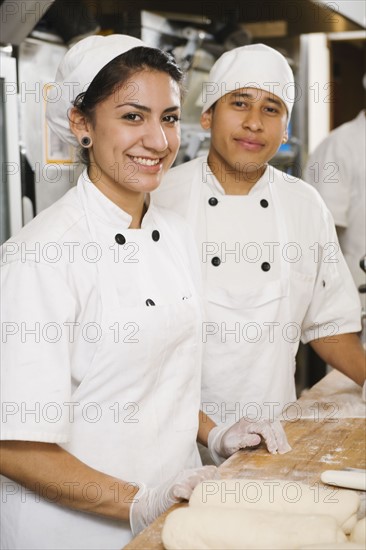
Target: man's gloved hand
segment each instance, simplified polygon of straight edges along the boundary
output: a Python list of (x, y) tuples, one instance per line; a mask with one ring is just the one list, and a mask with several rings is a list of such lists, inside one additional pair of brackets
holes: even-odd
[(142, 483), (139, 484), (140, 488), (135, 497), (130, 509), (130, 522), (132, 533), (135, 536), (152, 522), (160, 515), (173, 505), (183, 500), (189, 500), (193, 490), (201, 481), (219, 478), (216, 466), (205, 466), (200, 468), (185, 470), (163, 484), (154, 488), (148, 488)]
[(238, 422), (228, 427), (226, 426), (222, 427), (218, 426), (212, 429), (208, 436), (208, 448), (215, 464), (219, 465), (227, 458), (240, 449), (257, 446), (263, 438), (269, 452), (273, 454), (283, 454), (291, 450), (287, 440), (286, 435), (279, 420), (270, 421), (264, 419), (260, 419), (256, 421), (245, 418), (241, 418)]

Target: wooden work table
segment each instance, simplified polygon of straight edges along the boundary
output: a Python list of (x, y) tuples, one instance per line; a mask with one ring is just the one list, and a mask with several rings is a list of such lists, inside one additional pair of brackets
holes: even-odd
[[(321, 486), (320, 475), (322, 471), (330, 469), (341, 469), (349, 467), (366, 469), (366, 404), (361, 401), (361, 388), (337, 371), (332, 371), (310, 390), (305, 391), (300, 399), (288, 409), (284, 416), (284, 426), (292, 451), (284, 455), (270, 455), (264, 447), (253, 450), (244, 450), (236, 453), (222, 464), (219, 469), (222, 478), (272, 479), (284, 479), (313, 485), (318, 482)], [(161, 531), (167, 514), (171, 512), (171, 508), (125, 547), (125, 550), (164, 550), (161, 538)], [(364, 514), (365, 502), (363, 498), (361, 505)]]

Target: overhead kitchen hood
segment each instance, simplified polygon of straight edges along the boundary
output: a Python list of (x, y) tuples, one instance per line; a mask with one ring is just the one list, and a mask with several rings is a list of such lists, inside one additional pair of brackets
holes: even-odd
[(4, 45), (8, 44), (15, 45), (20, 45), (23, 41), (31, 32), (43, 16), (44, 16), (55, 0), (27, 0), (26, 2), (21, 0), (2, 0), (0, 7), (0, 42)]
[(44, 40), (46, 38), (44, 30), (57, 34), (61, 40), (67, 44), (89, 34), (94, 34), (100, 30), (100, 26), (89, 8), (89, 3), (79, 0), (0, 0), (0, 44), (5, 45), (19, 46), (32, 32), (41, 20)]

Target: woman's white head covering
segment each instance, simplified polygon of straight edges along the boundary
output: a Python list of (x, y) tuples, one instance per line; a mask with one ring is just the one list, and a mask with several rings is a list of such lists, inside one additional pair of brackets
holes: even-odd
[(224, 53), (214, 64), (209, 74), (208, 80), (204, 83), (202, 92), (203, 112), (207, 111), (215, 102), (226, 94), (242, 88), (255, 88), (270, 92), (280, 98), (284, 103), (288, 112), (288, 119), (290, 119), (292, 109), (296, 96), (295, 91), (294, 76), (290, 66), (285, 57), (279, 51), (262, 44), (255, 44), (236, 48)]
[(73, 102), (79, 94), (86, 91), (92, 81), (102, 68), (118, 56), (136, 47), (147, 46), (141, 40), (125, 35), (116, 34), (107, 36), (96, 35), (85, 38), (75, 44), (65, 55), (61, 62), (57, 71), (54, 84), (48, 89), (46, 115), (48, 123), (51, 129), (62, 140), (75, 146), (79, 145), (69, 126), (68, 112), (73, 105)]

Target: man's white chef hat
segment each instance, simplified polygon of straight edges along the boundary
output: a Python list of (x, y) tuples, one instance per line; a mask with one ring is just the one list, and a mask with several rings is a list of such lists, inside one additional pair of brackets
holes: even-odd
[(69, 124), (68, 112), (73, 105), (73, 102), (79, 94), (86, 91), (92, 81), (102, 68), (118, 56), (136, 47), (147, 46), (141, 40), (125, 35), (114, 34), (116, 35), (102, 36), (98, 35), (90, 36), (79, 41), (68, 50), (61, 62), (57, 71), (54, 84), (48, 90), (46, 114), (48, 123), (53, 132), (62, 140), (78, 147), (78, 142), (70, 129)]
[(224, 53), (214, 64), (209, 74), (208, 80), (204, 83), (202, 93), (203, 113), (211, 107), (215, 102), (226, 94), (245, 87), (265, 90), (279, 97), (284, 103), (288, 112), (289, 121), (295, 97), (295, 89), (293, 72), (284, 56), (276, 50), (263, 44), (255, 44), (236, 48)]

